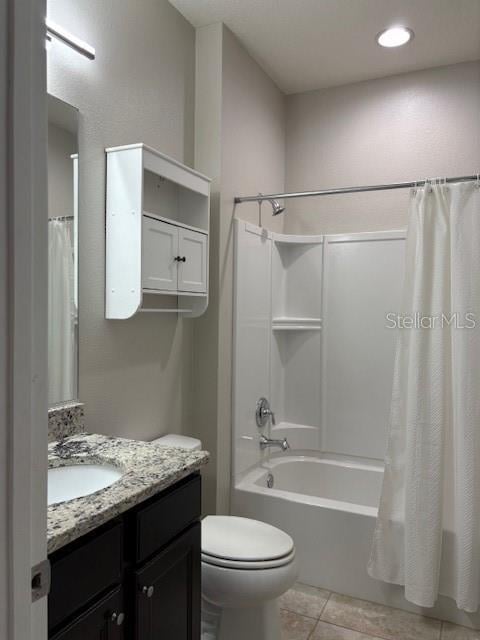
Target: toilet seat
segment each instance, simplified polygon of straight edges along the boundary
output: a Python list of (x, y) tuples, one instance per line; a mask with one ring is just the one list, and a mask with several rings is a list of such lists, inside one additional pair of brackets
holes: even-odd
[(230, 559), (221, 558), (202, 553), (201, 556), (202, 562), (206, 563), (210, 565), (232, 569), (245, 570), (260, 570), (271, 569), (287, 565), (295, 559), (295, 550), (292, 550), (289, 554), (283, 557), (270, 560), (256, 561), (241, 561)]
[(202, 522), (202, 561), (211, 565), (233, 569), (239, 569), (260, 570), (284, 566), (292, 562), (295, 557), (295, 552), (293, 540), (288, 534), (266, 523), (255, 520), (233, 516), (207, 516)]

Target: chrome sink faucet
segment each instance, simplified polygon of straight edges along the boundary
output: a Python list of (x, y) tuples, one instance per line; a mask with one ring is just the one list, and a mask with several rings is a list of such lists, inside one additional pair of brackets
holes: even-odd
[(280, 439), (270, 439), (263, 435), (260, 436), (259, 445), (262, 450), (266, 448), (276, 446), (280, 447), (283, 451), (287, 451), (290, 447), (290, 446), (286, 438)]

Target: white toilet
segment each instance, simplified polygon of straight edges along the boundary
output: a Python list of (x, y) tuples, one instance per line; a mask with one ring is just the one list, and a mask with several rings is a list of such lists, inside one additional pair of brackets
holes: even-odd
[(281, 530), (260, 521), (232, 516), (207, 516), (202, 522), (202, 594), (204, 601), (204, 611), (213, 621), (216, 616), (217, 631), (216, 640), (280, 640), (280, 628), (277, 598), (293, 585), (298, 575), (293, 539)]
[[(207, 516), (202, 522), (202, 597), (203, 603), (202, 640), (280, 640), (281, 635), (277, 599), (295, 583), (298, 573), (293, 539), (281, 530), (263, 522), (234, 516)], [(201, 440), (184, 436), (168, 435), (153, 442), (162, 446), (176, 446), (191, 449), (201, 449)]]

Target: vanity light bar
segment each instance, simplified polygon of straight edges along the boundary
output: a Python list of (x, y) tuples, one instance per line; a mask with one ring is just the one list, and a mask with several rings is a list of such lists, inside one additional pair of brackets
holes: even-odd
[(54, 38), (62, 42), (80, 54), (91, 60), (95, 60), (95, 49), (90, 45), (49, 20), (46, 21), (47, 35), (47, 40), (51, 41)]

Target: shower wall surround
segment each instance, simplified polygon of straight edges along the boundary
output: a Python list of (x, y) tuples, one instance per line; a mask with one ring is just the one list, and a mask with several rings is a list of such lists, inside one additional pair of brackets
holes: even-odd
[(234, 476), (236, 480), (263, 457), (258, 444), (260, 432), (255, 423), (254, 406), (261, 395), (269, 399), (276, 416), (276, 425), (270, 428), (269, 435), (288, 439), (292, 449), (323, 451), (340, 457), (383, 461), (387, 434), (396, 332), (388, 327), (386, 314), (399, 311), (403, 273), (405, 231), (316, 236), (292, 236), (270, 232), (237, 219), (236, 226), (234, 398)]

